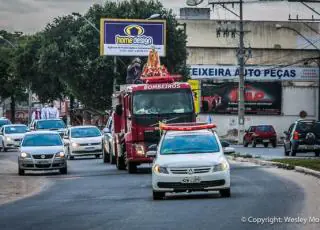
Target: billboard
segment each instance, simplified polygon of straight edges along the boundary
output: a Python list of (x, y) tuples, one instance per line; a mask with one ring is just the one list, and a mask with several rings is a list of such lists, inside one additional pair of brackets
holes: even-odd
[(200, 112), (200, 93), (201, 95), (200, 86), (200, 81), (198, 80), (188, 80), (188, 84), (189, 83), (193, 93), (195, 109), (195, 112), (198, 113)]
[[(268, 115), (281, 115), (282, 95), (282, 88), (280, 82), (253, 82), (245, 84), (245, 114)], [(201, 112), (207, 113), (224, 114), (238, 114), (238, 84), (233, 82), (223, 83), (202, 82), (201, 85)]]
[(150, 48), (154, 48), (158, 52), (159, 56), (166, 56), (166, 20), (152, 20), (130, 19), (111, 19), (103, 18), (100, 22), (100, 55), (115, 56), (148, 56)]
[[(316, 67), (299, 67), (295, 66), (285, 67), (263, 66), (245, 66), (245, 79), (250, 81), (251, 80), (263, 80), (284, 81), (288, 80), (293, 81), (318, 81), (319, 77), (319, 69)], [(191, 65), (190, 72), (191, 79), (197, 79), (232, 80), (237, 80), (239, 77), (239, 70), (238, 66), (224, 65)]]

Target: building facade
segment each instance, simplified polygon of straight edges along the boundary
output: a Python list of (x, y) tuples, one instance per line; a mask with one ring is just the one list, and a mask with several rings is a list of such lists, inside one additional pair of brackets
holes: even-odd
[[(309, 119), (316, 119), (319, 115), (319, 55), (320, 43), (319, 30), (320, 24), (315, 22), (306, 24), (294, 22), (280, 21), (244, 21), (245, 35), (244, 39), (246, 51), (246, 71), (245, 82), (246, 108), (245, 125), (247, 129), (250, 125), (265, 124), (272, 124), (280, 136), (298, 117), (301, 110), (307, 111)], [(187, 63), (190, 67), (190, 74), (192, 79), (199, 80), (199, 89), (197, 93), (200, 103), (200, 120), (207, 120), (208, 116), (212, 117), (213, 122), (217, 123), (219, 135), (225, 135), (238, 127), (237, 110), (237, 91), (239, 74), (237, 57), (239, 42), (237, 21), (221, 21), (206, 19), (180, 19), (179, 23), (186, 23), (188, 57)]]

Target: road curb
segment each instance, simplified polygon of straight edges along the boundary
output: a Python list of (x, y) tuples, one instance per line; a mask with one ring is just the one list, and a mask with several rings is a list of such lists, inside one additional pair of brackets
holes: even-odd
[(291, 165), (278, 162), (274, 162), (263, 160), (253, 158), (249, 158), (237, 157), (227, 156), (228, 159), (233, 160), (239, 162), (248, 162), (257, 164), (263, 166), (267, 166), (279, 168), (289, 170), (293, 170), (297, 172), (313, 176), (319, 178), (320, 178), (320, 172), (314, 170), (299, 166), (293, 166)]

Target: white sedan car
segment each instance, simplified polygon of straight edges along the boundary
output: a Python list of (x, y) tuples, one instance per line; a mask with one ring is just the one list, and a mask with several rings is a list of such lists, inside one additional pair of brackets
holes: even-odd
[(100, 130), (95, 126), (75, 126), (67, 129), (67, 131), (64, 137), (65, 147), (66, 145), (66, 150), (69, 159), (73, 159), (78, 156), (96, 156), (97, 159), (102, 155), (104, 150), (103, 145), (103, 139), (104, 137)]
[(28, 127), (26, 125), (20, 124), (17, 124), (13, 125), (3, 125), (0, 131), (0, 145), (3, 151), (5, 152), (9, 149), (15, 149), (20, 147), (20, 144), (24, 136), (28, 131)]
[(230, 186), (230, 169), (229, 164), (224, 155), (223, 148), (216, 134), (212, 129), (204, 128), (208, 126), (199, 125), (195, 126), (193, 130), (185, 131), (181, 130), (177, 132), (173, 129), (165, 131), (162, 136), (158, 148), (154, 145), (149, 147), (147, 154), (150, 157), (154, 156), (155, 158), (152, 169), (152, 176), (153, 198), (155, 200), (164, 198), (166, 192), (181, 192), (204, 191), (219, 191), (222, 197), (230, 197), (231, 193)]

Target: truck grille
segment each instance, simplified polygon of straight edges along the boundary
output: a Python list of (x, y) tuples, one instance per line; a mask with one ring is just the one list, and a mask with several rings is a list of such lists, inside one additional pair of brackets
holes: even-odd
[(225, 180), (216, 180), (214, 181), (203, 181), (199, 183), (190, 183), (186, 184), (178, 182), (158, 182), (158, 187), (161, 188), (166, 188), (179, 189), (183, 190), (186, 189), (202, 189), (206, 188), (211, 187), (221, 186), (225, 184)]
[(204, 168), (171, 168), (170, 171), (172, 174), (188, 174), (188, 171), (191, 169), (192, 169), (193, 173), (191, 174), (197, 174), (206, 173), (210, 172), (211, 168), (209, 167), (202, 167)]
[(144, 131), (144, 141), (147, 142), (153, 142), (153, 143), (161, 141), (160, 140), (160, 134), (159, 130), (153, 130), (147, 131), (148, 130)]

